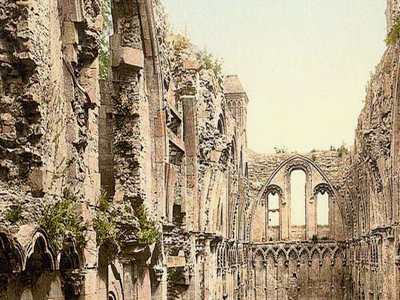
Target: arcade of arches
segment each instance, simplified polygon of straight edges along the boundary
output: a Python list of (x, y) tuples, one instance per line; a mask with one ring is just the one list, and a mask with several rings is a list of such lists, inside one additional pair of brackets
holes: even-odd
[[(395, 39), (388, 46), (369, 83), (364, 107), (359, 117), (354, 144), (350, 150), (343, 148), (300, 154), (296, 153), (258, 154), (248, 149), (246, 129), (248, 97), (237, 75), (222, 75), (213, 57), (205, 56), (185, 37), (171, 32), (161, 0), (112, 0), (109, 45), (103, 45), (101, 4), (99, 0), (0, 0), (0, 299), (14, 300), (69, 299), (152, 300), (331, 299), (400, 299), (400, 98), (399, 93), (400, 43)], [(399, 28), (400, 1), (387, 0), (387, 33)]]

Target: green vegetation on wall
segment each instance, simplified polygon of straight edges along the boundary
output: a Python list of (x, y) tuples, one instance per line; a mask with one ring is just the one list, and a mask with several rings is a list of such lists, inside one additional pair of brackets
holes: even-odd
[(398, 41), (400, 37), (400, 18), (397, 18), (392, 27), (385, 40), (386, 44), (389, 45), (395, 45)]
[(115, 218), (110, 211), (111, 206), (111, 202), (105, 192), (103, 192), (98, 199), (96, 214), (93, 225), (96, 233), (96, 241), (98, 246), (102, 245), (107, 241), (117, 244), (117, 230), (116, 225)]
[(155, 222), (149, 217), (148, 212), (144, 205), (142, 204), (135, 208), (135, 215), (138, 219), (139, 225), (140, 225), (140, 229), (138, 237), (138, 241), (141, 243), (147, 244), (151, 244), (155, 243), (158, 239), (160, 235)]
[(197, 53), (197, 57), (202, 65), (202, 67), (208, 70), (212, 70), (213, 71), (215, 76), (217, 77), (221, 77), (222, 76), (222, 72), (223, 66), (222, 61), (206, 50), (204, 50)]
[(46, 205), (43, 213), (38, 222), (41, 227), (47, 232), (49, 239), (57, 249), (61, 249), (64, 239), (67, 234), (72, 234), (76, 240), (77, 246), (80, 250), (85, 247), (87, 240), (86, 241), (87, 226), (84, 222), (82, 217), (79, 212), (79, 202), (75, 195), (74, 195), (67, 189), (66, 189), (62, 198), (57, 202)]
[(22, 220), (23, 219), (22, 212), (22, 207), (19, 205), (13, 205), (9, 207), (5, 213), (5, 219), (9, 222), (13, 224), (14, 224)]
[(100, 79), (104, 80), (108, 78), (108, 74), (110, 66), (110, 52), (109, 37), (112, 32), (112, 23), (111, 4), (111, 0), (102, 0), (101, 5), (103, 20), (103, 28), (100, 39), (99, 65), (99, 73)]

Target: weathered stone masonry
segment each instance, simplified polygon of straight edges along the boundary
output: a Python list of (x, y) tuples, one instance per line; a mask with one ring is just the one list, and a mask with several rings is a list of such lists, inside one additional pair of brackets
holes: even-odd
[[(354, 146), (350, 152), (343, 148), (300, 154), (296, 153), (258, 154), (248, 150), (246, 126), (248, 97), (237, 75), (221, 75), (218, 62), (206, 53), (199, 52), (186, 37), (171, 33), (165, 11), (159, 0), (111, 0), (112, 26), (110, 41), (110, 66), (107, 80), (99, 80), (99, 50), (103, 20), (100, 0), (8, 0), (0, 3), (0, 299), (258, 299), (400, 299), (399, 180), (399, 43), (390, 43), (369, 84), (364, 108), (359, 118)], [(291, 179), (294, 171), (304, 172), (304, 212), (295, 211)], [(398, 21), (399, 1), (388, 0), (387, 16), (389, 33)], [(324, 221), (320, 221), (321, 198), (326, 199), (328, 213)], [(295, 223), (292, 216), (297, 213), (304, 214), (304, 224)]]

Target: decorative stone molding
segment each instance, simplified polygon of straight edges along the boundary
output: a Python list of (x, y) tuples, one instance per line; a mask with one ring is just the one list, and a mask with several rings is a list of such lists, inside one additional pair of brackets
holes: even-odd
[(323, 196), (326, 193), (328, 193), (329, 197), (333, 197), (334, 193), (329, 184), (325, 183), (321, 183), (314, 187), (314, 191), (313, 192), (314, 196), (317, 196), (320, 192)]
[(265, 197), (267, 198), (269, 194), (275, 195), (277, 194), (281, 197), (283, 194), (282, 188), (277, 185), (273, 184), (270, 185), (266, 187), (268, 188), (265, 189), (264, 196)]
[(285, 176), (288, 177), (289, 177), (291, 172), (295, 170), (300, 170), (304, 171), (307, 177), (311, 175), (311, 166), (309, 162), (308, 163), (305, 159), (299, 158), (294, 158), (286, 163), (285, 168)]

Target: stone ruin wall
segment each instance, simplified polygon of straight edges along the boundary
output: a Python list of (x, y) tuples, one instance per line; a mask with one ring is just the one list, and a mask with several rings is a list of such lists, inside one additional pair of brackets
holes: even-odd
[[(114, 1), (112, 8), (113, 33), (110, 38), (111, 64), (108, 81), (99, 81), (99, 51), (102, 26), (101, 5), (99, 1), (33, 1), (5, 1), (0, 4), (1, 86), (1, 207), (1, 298), (8, 299), (98, 299), (108, 296), (112, 299), (154, 299), (203, 297), (225, 293), (221, 277), (219, 286), (212, 284), (221, 274), (221, 267), (217, 269), (217, 250), (232, 247), (224, 243), (224, 239), (237, 237), (240, 217), (245, 145), (245, 113), (247, 98), (244, 91), (225, 93), (223, 77), (202, 66), (196, 50), (189, 44), (180, 50), (170, 39), (163, 7), (156, 1)], [(76, 232), (68, 232), (58, 220), (55, 228), (45, 228), (42, 217), (73, 201), (72, 220), (85, 225), (71, 228), (84, 230), (86, 241), (79, 241)], [(114, 221), (106, 224), (117, 240), (101, 240), (103, 232), (99, 232), (96, 223), (101, 216)], [(159, 242), (145, 240), (141, 235), (147, 225), (152, 230), (155, 223)]]
[[(3, 251), (14, 253), (18, 258), (2, 270), (2, 294), (7, 283), (9, 287), (5, 293), (11, 299), (31, 297), (38, 299), (47, 292), (50, 298), (61, 297), (49, 286), (60, 287), (66, 282), (54, 273), (47, 275), (48, 279), (42, 280), (28, 292), (22, 288), (32, 280), (27, 274), (30, 268), (49, 271), (56, 269), (57, 263), (46, 255), (55, 256), (48, 244), (47, 233), (37, 226), (46, 204), (57, 201), (67, 194), (80, 201), (77, 210), (87, 225), (87, 244), (81, 251), (87, 271), (87, 280), (96, 275), (92, 270), (96, 263), (93, 251), (96, 247), (92, 223), (92, 206), (99, 190), (99, 176), (97, 164), (97, 119), (99, 99), (97, 58), (102, 20), (99, 3), (95, 1), (85, 1), (78, 5), (71, 1), (63, 5), (54, 1), (1, 1), (0, 6), (0, 52), (1, 74), (0, 89), (1, 139), (1, 221), (4, 232), (2, 239)], [(20, 211), (19, 222), (14, 222), (8, 212)], [(46, 256), (45, 263), (36, 262), (31, 255)], [(91, 286), (87, 285), (82, 294), (91, 293)], [(17, 272), (15, 276), (5, 276), (4, 272)], [(14, 239), (20, 240), (17, 246)]]
[[(334, 151), (315, 151), (302, 155), (290, 153), (271, 155), (256, 154), (247, 149), (246, 123), (248, 98), (236, 75), (222, 76), (186, 38), (170, 32), (165, 10), (158, 0), (112, 0), (112, 34), (110, 38), (110, 66), (107, 80), (99, 80), (99, 50), (103, 20), (100, 0), (20, 1), (0, 1), (0, 299), (260, 299), (399, 299), (399, 165), (398, 44), (389, 46), (369, 83), (365, 105), (359, 119), (354, 147), (350, 154)], [(290, 204), (287, 175), (294, 169), (303, 169), (311, 179), (307, 189), (307, 226), (295, 228), (287, 223), (278, 235), (275, 228), (272, 241), (264, 213), (269, 193), (280, 194), (281, 202)], [(326, 228), (315, 226), (315, 195), (319, 192), (329, 193), (330, 200), (330, 225)], [(399, 8), (398, 1), (388, 0), (388, 33), (397, 19)], [(64, 207), (69, 219), (51, 218)], [(282, 209), (280, 213), (288, 218), (290, 209)]]
[[(344, 230), (342, 220), (343, 199), (336, 192), (342, 181), (341, 165), (345, 163), (345, 155), (341, 149), (328, 151), (313, 151), (307, 154), (287, 153), (279, 153), (270, 155), (258, 154), (251, 151), (248, 155), (248, 162), (249, 184), (248, 195), (252, 200), (252, 207), (248, 210), (246, 235), (252, 244), (251, 250), (253, 259), (252, 272), (250, 283), (253, 287), (250, 299), (266, 298), (271, 299), (347, 299), (349, 293), (345, 289), (346, 271), (344, 267)], [(303, 170), (306, 176), (305, 203), (305, 225), (301, 226), (292, 224), (291, 217), (292, 210), (290, 184), (292, 170)], [(318, 192), (323, 191), (329, 194), (329, 224), (325, 226), (317, 225), (317, 218)], [(279, 196), (279, 221), (277, 225), (272, 226), (268, 223), (269, 215), (269, 197), (271, 193)]]
[[(377, 298), (388, 299), (396, 299), (400, 297), (398, 285), (399, 281), (399, 176), (399, 102), (398, 98), (399, 60), (399, 47), (398, 42), (388, 46), (367, 87), (367, 94), (364, 107), (358, 120), (354, 149), (348, 158), (348, 163), (343, 167), (344, 179), (340, 192), (345, 200), (346, 210), (345, 220), (348, 244), (346, 256), (351, 279), (350, 286), (353, 298), (359, 297), (369, 299)], [(398, 17), (399, 7), (398, 1), (388, 1), (388, 7), (386, 12), (388, 25), (388, 32), (390, 32)]]

